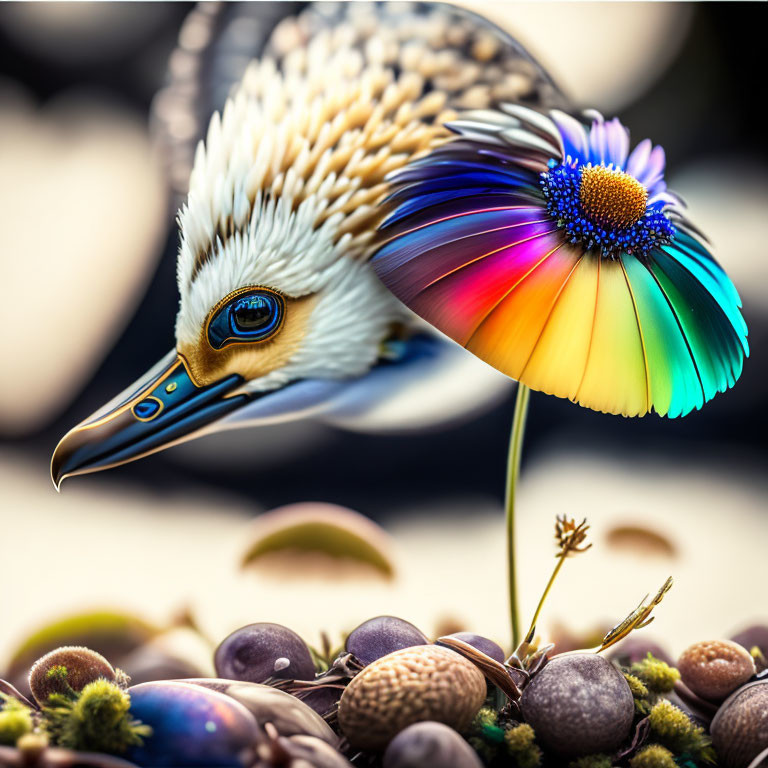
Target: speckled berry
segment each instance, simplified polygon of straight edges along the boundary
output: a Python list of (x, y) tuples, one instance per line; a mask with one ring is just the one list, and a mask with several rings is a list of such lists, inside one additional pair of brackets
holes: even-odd
[(737, 688), (751, 678), (756, 672), (754, 661), (747, 650), (743, 646), (728, 640), (699, 641), (687, 648), (680, 656), (677, 667), (686, 686), (703, 698), (715, 701), (721, 701)]
[(256, 623), (240, 628), (224, 639), (215, 652), (214, 662), (217, 674), (222, 678), (257, 683), (261, 683), (270, 678), (305, 680), (314, 679), (315, 669), (309, 649), (299, 635), (282, 625), (270, 623)]
[(461, 631), (447, 636), (458, 639), (470, 645), (481, 652), (500, 663), (504, 663), (506, 657), (502, 648), (495, 642), (483, 636), (470, 632)]
[(768, 748), (768, 679), (746, 685), (736, 691), (721, 705), (712, 722), (710, 728), (713, 744), (723, 768), (747, 768), (758, 755)]
[(483, 675), (475, 666), (454, 651), (436, 645), (422, 645), (396, 651), (373, 662), (354, 678), (345, 690), (340, 701), (338, 717), (341, 729), (353, 747), (361, 749), (382, 749), (397, 734), (413, 723), (429, 720), (445, 723), (458, 731), (465, 729), (482, 705), (486, 695), (486, 683)]
[[(45, 704), (52, 693), (65, 693), (68, 687), (75, 691), (79, 691), (90, 683), (101, 678), (114, 682), (117, 674), (111, 664), (100, 654), (88, 648), (73, 646), (65, 646), (49, 652), (35, 662), (29, 673), (29, 686), (34, 697), (39, 704)], [(66, 674), (56, 674), (56, 667), (66, 671)]]
[(357, 627), (348, 635), (345, 644), (345, 649), (356, 657), (359, 662), (365, 666), (377, 659), (400, 649), (426, 644), (428, 640), (424, 634), (411, 623), (399, 618), (391, 616), (379, 616), (368, 620)]
[(383, 756), (383, 768), (463, 768), (482, 768), (482, 763), (476, 753), (456, 731), (441, 723), (431, 721), (413, 724), (402, 731), (390, 742)]
[(521, 702), (523, 717), (534, 729), (538, 741), (544, 748), (564, 756), (578, 756), (596, 753), (612, 753), (630, 735), (634, 714), (634, 702), (628, 683), (614, 665), (596, 654), (581, 653), (552, 659), (532, 680), (524, 691)]

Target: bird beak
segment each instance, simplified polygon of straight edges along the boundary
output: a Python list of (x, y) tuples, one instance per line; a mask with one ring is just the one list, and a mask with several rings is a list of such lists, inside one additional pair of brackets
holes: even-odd
[(132, 461), (199, 435), (206, 426), (237, 409), (250, 400), (252, 396), (236, 391), (244, 381), (242, 376), (233, 374), (207, 386), (198, 386), (192, 378), (184, 358), (173, 351), (127, 390), (65, 435), (56, 447), (51, 460), (51, 476), (57, 491), (65, 478), (113, 467)]

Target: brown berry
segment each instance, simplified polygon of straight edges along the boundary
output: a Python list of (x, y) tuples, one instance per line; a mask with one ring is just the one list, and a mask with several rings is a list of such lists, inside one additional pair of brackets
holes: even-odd
[(397, 734), (413, 723), (430, 720), (446, 724), (460, 732), (468, 727), (472, 719), (484, 702), (487, 688), (484, 676), (473, 664), (452, 650), (434, 645), (422, 645), (399, 650), (382, 657), (371, 663), (351, 681), (341, 697), (338, 716), (340, 727), (352, 746), (361, 749), (382, 749)]
[(523, 693), (521, 704), (523, 717), (534, 729), (538, 742), (547, 749), (564, 756), (578, 756), (597, 753), (610, 753), (619, 747), (630, 734), (634, 716), (634, 702), (628, 683), (614, 665), (596, 654), (579, 653), (554, 658), (534, 677)]
[(751, 678), (756, 672), (754, 661), (747, 650), (743, 646), (728, 640), (699, 641), (687, 648), (681, 655), (677, 664), (683, 682), (695, 693), (705, 699), (716, 701), (721, 701), (737, 688)]
[[(29, 672), (29, 685), (35, 699), (41, 706), (47, 702), (49, 695), (56, 693), (66, 694), (68, 688), (77, 692), (93, 681), (102, 678), (112, 681), (116, 681), (116, 672), (109, 662), (97, 652), (84, 647), (66, 646), (51, 651), (36, 661)], [(60, 668), (67, 673), (56, 674), (55, 668)]]
[(722, 704), (711, 723), (710, 730), (714, 746), (720, 763), (726, 768), (747, 768), (764, 750), (768, 750), (768, 680), (761, 680), (746, 685), (736, 691)]

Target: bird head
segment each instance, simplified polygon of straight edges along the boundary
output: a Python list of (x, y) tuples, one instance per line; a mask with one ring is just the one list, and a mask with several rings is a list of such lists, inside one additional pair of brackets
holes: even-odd
[[(288, 75), (275, 71), (268, 62), (255, 63), (221, 115), (213, 115), (205, 143), (198, 146), (187, 200), (179, 213), (180, 242), (177, 269), (179, 295), (175, 350), (125, 392), (63, 437), (54, 453), (50, 472), (57, 488), (65, 477), (95, 471), (131, 461), (202, 433), (257, 416), (262, 421), (302, 413), (327, 394), (326, 384), (362, 377), (386, 354), (386, 343), (406, 318), (406, 310), (379, 281), (368, 262), (369, 246), (379, 218), (377, 203), (386, 191), (385, 174), (446, 129), (424, 123), (404, 129), (397, 154), (380, 141), (372, 141), (371, 121), (382, 121), (374, 97), (390, 85), (390, 113), (412, 96), (414, 88), (402, 83), (395, 87), (387, 77), (373, 71), (363, 78), (349, 78), (350, 61), (331, 58), (324, 71), (345, 65), (348, 89), (326, 91), (315, 81), (300, 80), (307, 92), (297, 99)], [(315, 113), (307, 116), (307, 103)]]

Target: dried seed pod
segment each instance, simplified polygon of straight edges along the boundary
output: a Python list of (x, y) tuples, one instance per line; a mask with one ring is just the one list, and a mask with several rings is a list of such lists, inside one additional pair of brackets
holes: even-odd
[(483, 675), (475, 666), (454, 651), (435, 645), (422, 645), (396, 651), (373, 662), (354, 678), (344, 691), (339, 706), (339, 723), (344, 734), (354, 747), (362, 749), (381, 749), (397, 734), (411, 724), (427, 720), (441, 722), (459, 731), (467, 727), (483, 703), (486, 695), (486, 683)]
[[(447, 636), (458, 639), (472, 646), (496, 661), (500, 663), (504, 663), (506, 656), (502, 648), (495, 642), (483, 636), (471, 632), (463, 631), (459, 631)], [(436, 643), (441, 644), (439, 640)]]
[(680, 656), (677, 665), (683, 681), (692, 691), (703, 698), (720, 702), (741, 685), (748, 681), (756, 672), (754, 661), (747, 650), (737, 643), (726, 640), (696, 642), (687, 648)]
[(554, 658), (534, 677), (523, 693), (521, 704), (524, 719), (534, 728), (538, 742), (547, 749), (564, 756), (577, 756), (598, 753), (611, 753), (629, 736), (634, 716), (634, 701), (626, 680), (614, 665), (596, 654), (582, 653)]
[[(116, 672), (110, 663), (98, 653), (86, 647), (66, 646), (49, 652), (36, 661), (29, 672), (29, 685), (35, 700), (41, 705), (45, 705), (51, 693), (66, 693), (68, 687), (75, 691), (80, 691), (88, 684), (102, 678), (111, 681), (116, 681)], [(56, 674), (56, 668), (60, 668), (60, 674)]]
[(768, 680), (761, 680), (746, 685), (734, 692), (722, 705), (711, 723), (710, 730), (714, 746), (720, 763), (726, 768), (747, 768), (764, 750), (768, 749)]

